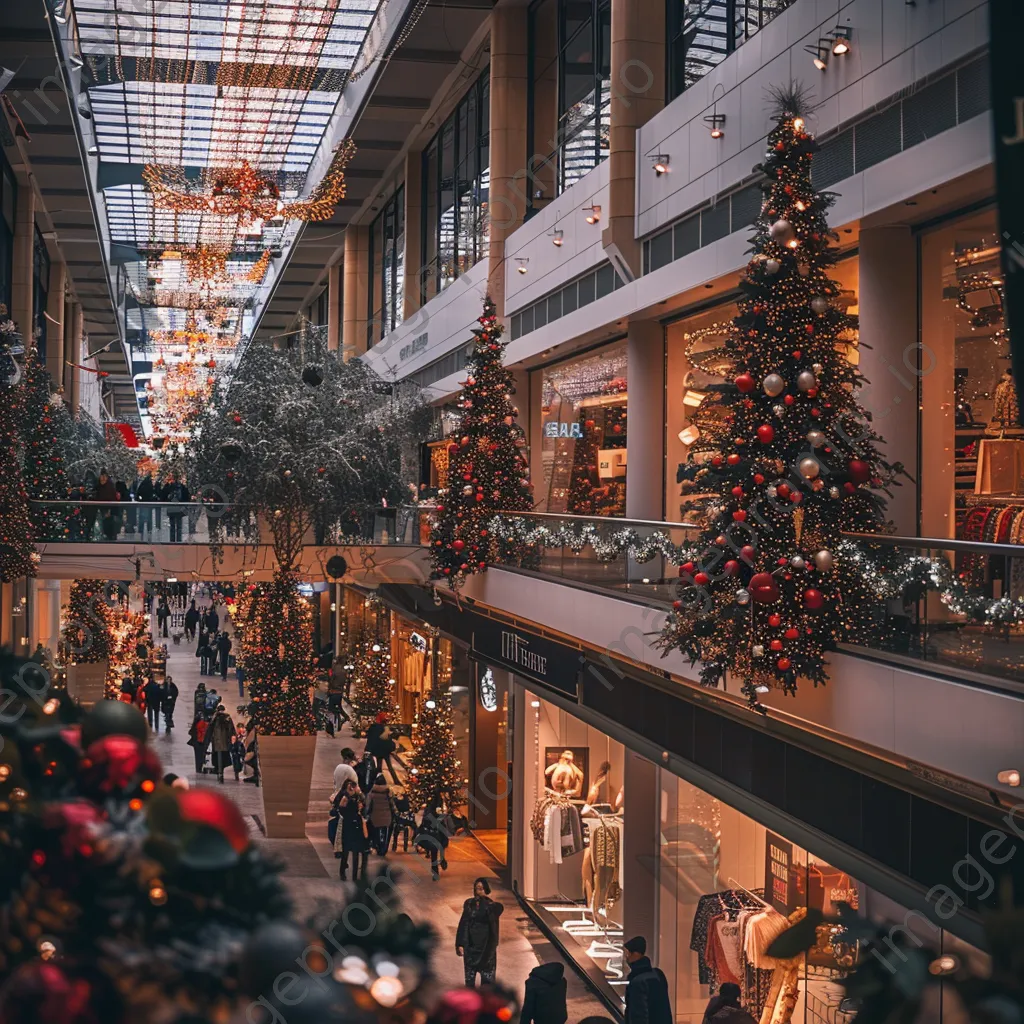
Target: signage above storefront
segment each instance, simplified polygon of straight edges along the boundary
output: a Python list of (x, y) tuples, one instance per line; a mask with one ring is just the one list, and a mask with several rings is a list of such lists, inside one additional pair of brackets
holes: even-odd
[(578, 681), (582, 658), (579, 651), (546, 638), (481, 617), (473, 625), (473, 650), (481, 661), (509, 668), (520, 676), (537, 681), (565, 696), (576, 700), (578, 695)]

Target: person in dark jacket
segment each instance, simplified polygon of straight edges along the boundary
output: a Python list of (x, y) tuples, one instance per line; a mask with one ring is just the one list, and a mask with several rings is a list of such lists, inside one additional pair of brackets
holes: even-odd
[(161, 496), (163, 501), (169, 504), (168, 515), (170, 530), (170, 543), (180, 543), (182, 539), (182, 521), (186, 511), (184, 504), (190, 502), (191, 495), (184, 482), (179, 479), (177, 473), (172, 473), (170, 480), (164, 488)]
[(205, 717), (205, 705), (207, 693), (206, 687), (204, 682), (200, 681), (194, 693), (194, 709), (193, 720), (201, 717)]
[(145, 687), (145, 699), (147, 720), (155, 735), (159, 733), (160, 716), (162, 712), (165, 687), (151, 676)]
[(435, 882), (439, 880), (439, 868), (447, 871), (447, 861), (444, 855), (452, 833), (445, 827), (442, 807), (425, 810), (414, 836), (414, 847), (430, 858), (432, 878)]
[(232, 647), (232, 642), (230, 636), (225, 632), (220, 632), (217, 644), (217, 649), (219, 661), (221, 678), (226, 682), (228, 671), (229, 654)]
[(144, 503), (142, 508), (137, 510), (137, 518), (140, 535), (144, 539), (148, 530), (151, 537), (153, 529), (153, 511), (152, 504), (158, 499), (151, 472), (146, 472), (137, 478), (134, 488), (134, 498), (137, 503)]
[(201, 629), (199, 635), (196, 655), (200, 660), (200, 675), (206, 675), (210, 674), (210, 666), (214, 652), (212, 645), (212, 638), (210, 634)]
[(109, 476), (106, 469), (101, 469), (98, 480), (92, 494), (92, 500), (112, 503), (98, 509), (104, 538), (111, 541), (115, 539), (120, 529), (120, 521), (119, 510), (117, 506), (118, 495), (116, 486)]
[(538, 966), (532, 970), (525, 983), (525, 993), (520, 1014), (520, 1024), (565, 1024), (568, 1017), (566, 998), (567, 984), (564, 975), (564, 965), (559, 962), (550, 962)]
[(478, 972), (483, 985), (494, 983), (496, 969), (496, 956), (499, 939), (498, 921), (504, 909), (502, 904), (490, 899), (490, 886), (487, 879), (482, 877), (474, 880), (474, 896), (465, 901), (456, 936), (456, 954), (463, 958), (466, 987), (475, 987)]
[(165, 724), (165, 733), (169, 734), (174, 725), (173, 717), (176, 704), (179, 694), (179, 690), (172, 677), (167, 675), (165, 682), (163, 700), (163, 709)]
[(375, 722), (367, 729), (365, 744), (365, 749), (371, 753), (376, 760), (376, 769), (378, 773), (383, 773), (385, 766), (390, 770), (393, 783), (397, 785), (399, 781), (391, 760), (391, 755), (395, 749), (395, 742), (391, 737), (391, 733), (386, 714), (381, 713), (376, 716)]
[(206, 614), (204, 622), (208, 632), (215, 633), (219, 628), (219, 617), (215, 608), (212, 604)]
[(383, 774), (378, 774), (367, 797), (365, 812), (370, 829), (370, 839), (375, 852), (382, 857), (386, 856), (390, 840), (390, 833), (396, 814), (394, 800)]
[(168, 628), (167, 624), (170, 617), (171, 613), (166, 596), (162, 596), (158, 605), (156, 613), (158, 628), (163, 638), (168, 638)]
[(238, 781), (243, 769), (244, 759), (246, 750), (245, 741), (245, 733), (244, 726), (240, 723), (236, 728), (236, 732), (232, 738), (229, 752), (235, 777), (235, 781)]
[(195, 769), (197, 774), (203, 774), (208, 740), (208, 724), (204, 717), (198, 716), (193, 723), (189, 733), (190, 737), (188, 744), (194, 747)]
[(338, 823), (334, 844), (334, 852), (340, 859), (339, 876), (341, 881), (346, 881), (349, 855), (352, 855), (353, 879), (366, 875), (370, 844), (368, 836), (368, 827), (364, 817), (364, 800), (356, 784), (349, 779), (332, 797), (332, 810), (337, 814)]
[(217, 774), (219, 782), (224, 783), (224, 770), (231, 760), (231, 745), (236, 732), (234, 724), (223, 705), (219, 704), (210, 723), (208, 732), (213, 764)]
[(718, 995), (712, 997), (707, 1006), (704, 1013), (702, 1024), (755, 1024), (754, 1019), (740, 1004), (741, 990), (737, 983), (725, 982), (720, 986)]
[(663, 972), (653, 966), (646, 954), (647, 944), (644, 937), (638, 935), (624, 943), (623, 948), (626, 961), (630, 964), (625, 997), (625, 1024), (675, 1024), (670, 1004), (667, 980)]
[(200, 618), (200, 614), (193, 600), (184, 617), (184, 628), (186, 640), (191, 643), (196, 638), (196, 631)]

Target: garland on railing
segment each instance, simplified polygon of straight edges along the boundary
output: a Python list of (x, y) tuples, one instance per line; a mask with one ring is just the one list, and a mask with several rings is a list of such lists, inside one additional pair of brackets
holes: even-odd
[(590, 547), (600, 561), (612, 561), (623, 553), (643, 564), (660, 554), (673, 562), (680, 564), (696, 557), (696, 548), (676, 545), (666, 533), (657, 530), (643, 538), (634, 528), (623, 528), (607, 536), (591, 522), (575, 527), (562, 525), (553, 528), (499, 515), (494, 517), (488, 525), (492, 536), (521, 545), (558, 546), (567, 547), (577, 555), (586, 547)]
[[(1009, 626), (1024, 624), (1024, 598), (993, 598), (971, 593), (946, 559), (894, 551), (891, 564), (884, 567), (877, 563), (855, 541), (845, 540), (840, 543), (838, 554), (859, 567), (861, 576), (880, 600), (904, 598), (914, 587), (937, 591), (941, 602), (955, 614), (986, 625)], [(676, 565), (700, 559), (696, 546), (678, 546), (661, 530), (643, 538), (635, 529), (626, 527), (608, 535), (590, 522), (576, 526), (561, 525), (554, 527), (533, 524), (528, 520), (498, 515), (489, 522), (489, 530), (493, 536), (527, 546), (565, 547), (577, 554), (589, 546), (601, 561), (611, 561), (624, 554), (642, 564), (660, 554)]]

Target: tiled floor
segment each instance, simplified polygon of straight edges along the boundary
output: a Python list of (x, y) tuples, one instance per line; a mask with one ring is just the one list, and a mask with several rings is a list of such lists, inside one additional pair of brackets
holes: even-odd
[[(406, 911), (419, 920), (429, 920), (439, 934), (434, 966), (444, 984), (462, 984), (462, 965), (454, 950), (454, 940), (463, 901), (471, 895), (474, 878), (485, 876), (491, 881), (493, 897), (500, 899), (507, 909), (502, 917), (497, 979), (521, 996), (523, 983), (530, 970), (540, 962), (559, 958), (521, 910), (511, 892), (500, 886), (492, 862), (481, 845), (468, 836), (454, 839), (448, 853), (449, 868), (437, 884), (431, 880), (428, 862), (413, 854), (394, 853), (388, 858)], [(257, 842), (285, 863), (285, 876), (300, 918), (328, 913), (336, 917), (344, 891), (326, 835), (327, 810), (332, 787), (332, 773), (341, 747), (350, 745), (361, 751), (361, 744), (347, 733), (332, 738), (323, 733), (318, 736), (306, 840), (269, 840), (259, 835)], [(168, 641), (168, 671), (180, 689), (175, 729), (168, 735), (162, 732), (152, 740), (166, 770), (188, 778), (191, 785), (208, 785), (225, 790), (252, 821), (263, 819), (262, 790), (234, 780), (230, 770), (223, 786), (212, 775), (196, 776), (192, 749), (187, 743), (195, 689), (201, 679), (218, 689), (233, 719), (240, 701), (233, 671), (227, 680), (200, 676), (194, 645), (186, 646), (183, 638), (179, 647)], [(590, 1015), (606, 1016), (604, 1009), (567, 966), (571, 1023)], [(371, 872), (378, 859), (371, 856)]]

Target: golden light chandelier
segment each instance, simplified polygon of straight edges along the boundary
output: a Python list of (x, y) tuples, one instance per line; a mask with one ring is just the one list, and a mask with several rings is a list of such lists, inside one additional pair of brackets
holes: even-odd
[(346, 193), (344, 169), (355, 153), (355, 143), (346, 139), (338, 148), (329, 171), (307, 199), (288, 202), (282, 199), (280, 189), (273, 179), (258, 171), (245, 159), (232, 168), (208, 170), (197, 180), (187, 178), (183, 168), (151, 164), (144, 168), (143, 179), (152, 194), (155, 207), (181, 213), (211, 213), (217, 216), (237, 218), (240, 226), (245, 227), (260, 221), (283, 219), (288, 220), (321, 221), (331, 218), (337, 203)]
[(228, 248), (200, 243), (193, 248), (175, 254), (184, 264), (186, 276), (191, 283), (208, 282), (230, 282), (238, 284), (261, 284), (271, 263), (271, 253), (269, 249), (263, 251), (258, 260), (252, 263), (249, 270), (237, 277), (228, 273), (227, 264), (232, 254)]

